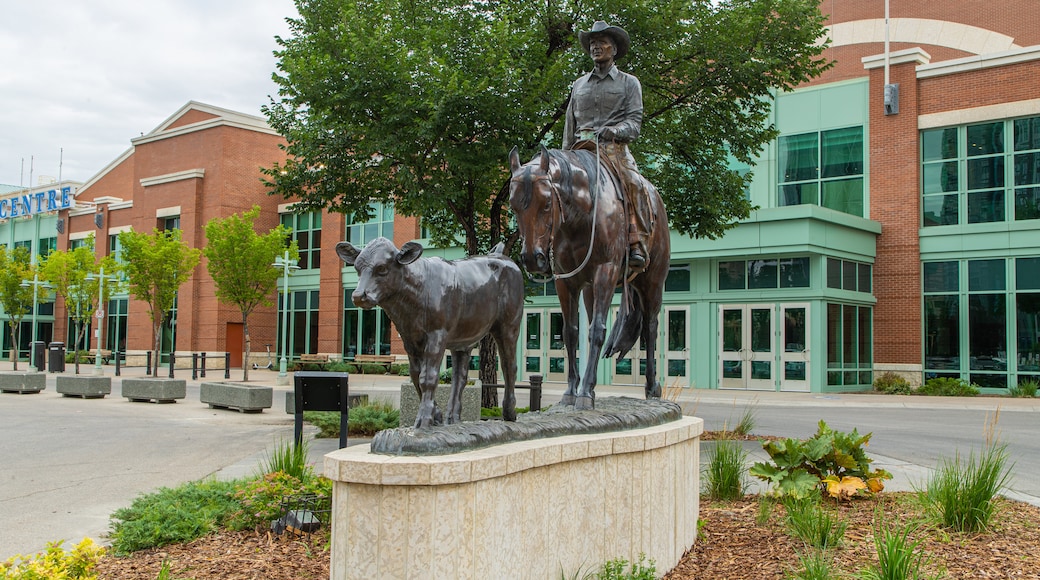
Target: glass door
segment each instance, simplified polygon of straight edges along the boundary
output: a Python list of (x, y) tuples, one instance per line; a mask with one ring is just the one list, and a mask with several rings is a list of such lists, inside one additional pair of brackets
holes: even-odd
[(566, 357), (566, 351), (563, 338), (564, 324), (563, 316), (561, 311), (547, 311), (542, 314), (548, 318), (548, 330), (546, 355), (548, 363), (544, 375), (544, 380), (548, 382), (566, 382), (566, 372), (567, 368)]
[(727, 388), (753, 390), (775, 390), (775, 333), (774, 306), (761, 304), (719, 305), (719, 388)]
[(670, 387), (674, 384), (689, 386), (690, 369), (689, 340), (689, 307), (682, 307), (668, 308), (664, 309), (663, 339), (659, 344), (659, 348), (663, 345), (665, 365), (663, 369), (659, 369), (658, 374), (664, 376), (661, 380), (663, 386)]
[(782, 349), (780, 356), (781, 375), (780, 380), (780, 390), (806, 392), (810, 390), (808, 378), (810, 358), (809, 331), (809, 304), (782, 304), (781, 309), (782, 331), (781, 340)]

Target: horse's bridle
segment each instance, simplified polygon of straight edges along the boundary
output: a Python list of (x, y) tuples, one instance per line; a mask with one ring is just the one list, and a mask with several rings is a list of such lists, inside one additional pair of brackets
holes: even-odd
[[(535, 283), (544, 284), (552, 281), (571, 278), (583, 270), (590, 260), (595, 239), (597, 227), (596, 207), (599, 194), (600, 162), (597, 140), (596, 164), (597, 172), (594, 189), (590, 191), (592, 198), (592, 207), (590, 213), (592, 224), (590, 238), (586, 255), (582, 262), (573, 270), (564, 274), (553, 274), (546, 278), (536, 278), (529, 272), (529, 276)], [(555, 266), (554, 254), (555, 236), (562, 222), (565, 221), (561, 198), (558, 187), (548, 174), (537, 177), (533, 181), (545, 181), (549, 184), (550, 192), (551, 217), (549, 227), (549, 260), (550, 270)], [(521, 182), (522, 178), (513, 177), (510, 181)], [(560, 217), (557, 221), (557, 206)]]

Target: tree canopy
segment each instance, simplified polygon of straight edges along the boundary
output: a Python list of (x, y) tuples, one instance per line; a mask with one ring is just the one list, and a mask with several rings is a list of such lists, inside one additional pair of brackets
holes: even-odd
[[(289, 244), (290, 229), (280, 224), (262, 236), (255, 231), (254, 223), (260, 212), (260, 206), (255, 206), (249, 210), (223, 218), (214, 218), (205, 225), (207, 244), (202, 251), (207, 260), (207, 268), (214, 281), (218, 300), (236, 306), (241, 313), (245, 340), (245, 359), (243, 365), (243, 381), (249, 381), (249, 359), (251, 344), (248, 317), (257, 306), (269, 306), (273, 304), (272, 296), (282, 271), (272, 267), (272, 263), (289, 247), (291, 259), (298, 259), (299, 255), (295, 241)], [(227, 345), (228, 351), (235, 345)]]
[(179, 288), (189, 279), (200, 260), (200, 250), (189, 247), (183, 240), (180, 229), (162, 230), (154, 228), (151, 234), (141, 232), (127, 231), (119, 234), (119, 241), (123, 249), (124, 269), (128, 279), (129, 291), (135, 298), (148, 304), (153, 333), (153, 349), (156, 355), (153, 359), (154, 369), (158, 367), (162, 323), (174, 305)]
[(673, 229), (690, 236), (715, 238), (753, 209), (743, 193), (751, 175), (731, 170), (732, 159), (747, 165), (776, 134), (770, 122), (771, 95), (817, 77), (829, 65), (822, 59), (824, 23), (817, 0), (660, 0), (653, 2), (602, 0), (596, 2), (501, 0), (295, 0), (300, 17), (289, 19), (291, 35), (277, 40), (279, 97), (263, 108), (272, 126), (287, 138), (287, 161), (264, 170), (273, 192), (303, 201), (302, 206), (346, 213), (358, 220), (366, 219), (369, 201), (393, 201), (398, 214), (421, 216), (437, 245), (456, 245), (461, 233), (468, 254), (484, 250), (508, 233), (508, 153), (514, 145), (532, 155), (540, 144), (559, 148), (570, 84), (593, 65), (576, 39), (598, 19), (624, 27), (632, 37), (631, 50), (618, 67), (639, 77), (644, 89), (644, 131), (632, 148), (644, 172), (662, 191)]

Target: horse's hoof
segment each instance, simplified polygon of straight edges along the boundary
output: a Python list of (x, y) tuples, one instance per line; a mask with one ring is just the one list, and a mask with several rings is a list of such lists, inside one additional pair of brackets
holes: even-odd
[(645, 397), (647, 400), (654, 399), (660, 399), (662, 392), (661, 386), (659, 382), (655, 382), (654, 386), (645, 388)]
[(560, 404), (564, 406), (571, 406), (575, 405), (575, 396), (573, 395), (564, 394), (561, 398)]
[(577, 398), (574, 404), (575, 410), (595, 409), (593, 396), (581, 396)]
[(503, 418), (505, 421), (514, 422), (516, 421), (517, 415), (515, 408), (507, 409), (503, 407)]

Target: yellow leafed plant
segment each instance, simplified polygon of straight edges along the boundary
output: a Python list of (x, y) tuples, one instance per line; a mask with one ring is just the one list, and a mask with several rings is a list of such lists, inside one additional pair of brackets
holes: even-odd
[(839, 477), (835, 475), (830, 475), (822, 480), (830, 497), (843, 500), (848, 500), (857, 495), (863, 490), (868, 489), (868, 485), (859, 477), (849, 476)]

